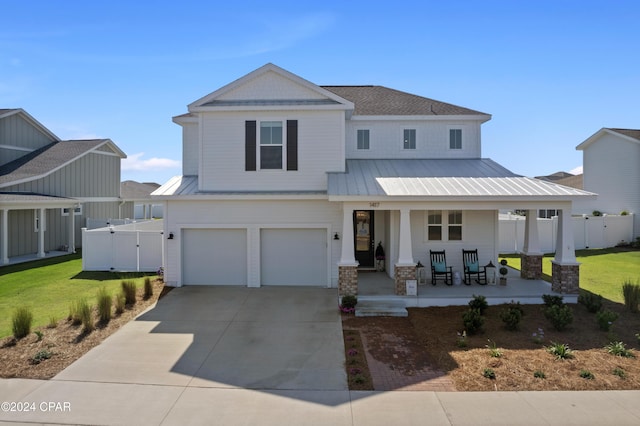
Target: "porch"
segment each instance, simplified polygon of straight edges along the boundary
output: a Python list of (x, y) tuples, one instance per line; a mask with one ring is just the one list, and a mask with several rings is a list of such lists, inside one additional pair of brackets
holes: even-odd
[(431, 285), (429, 276), (426, 284), (417, 285), (417, 296), (402, 296), (394, 294), (395, 280), (389, 277), (385, 272), (365, 271), (358, 271), (358, 302), (403, 301), (406, 307), (419, 307), (465, 305), (476, 295), (482, 295), (486, 297), (489, 305), (495, 305), (507, 303), (513, 301), (525, 304), (542, 304), (542, 294), (561, 295), (566, 303), (577, 303), (577, 294), (569, 294), (552, 291), (551, 283), (538, 279), (524, 279), (520, 277), (520, 272), (509, 267), (508, 281), (506, 286), (497, 285), (483, 285), (473, 284), (468, 286), (463, 284), (448, 286), (439, 281), (436, 286)]
[(5, 264), (0, 264), (0, 267), (29, 262), (39, 260), (64, 256), (71, 254), (67, 251), (49, 251), (44, 253), (44, 256), (40, 256), (40, 255), (36, 253), (18, 256), (13, 256), (8, 258), (8, 262)]

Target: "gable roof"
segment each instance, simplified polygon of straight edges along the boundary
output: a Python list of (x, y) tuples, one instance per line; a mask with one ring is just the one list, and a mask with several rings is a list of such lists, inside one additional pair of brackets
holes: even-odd
[(477, 111), (424, 97), (381, 86), (367, 85), (369, 86), (320, 86), (354, 103), (355, 107), (354, 115), (383, 116), (387, 115), (398, 116), (405, 115), (413, 116), (464, 115), (477, 115), (486, 116), (485, 121), (491, 119), (490, 115)]
[(575, 150), (583, 150), (603, 136), (607, 134), (618, 136), (628, 141), (636, 143), (640, 143), (640, 130), (634, 129), (606, 128), (602, 128), (577, 146)]
[(145, 200), (151, 198), (150, 194), (154, 191), (160, 187), (160, 185), (156, 183), (142, 183), (130, 180), (126, 180), (128, 181), (121, 182), (120, 189), (120, 197), (124, 200)]
[(0, 119), (16, 114), (20, 115), (28, 122), (36, 128), (42, 133), (54, 141), (60, 141), (60, 139), (48, 129), (29, 114), (21, 108), (5, 108), (0, 110)]
[(126, 156), (110, 139), (100, 139), (96, 140), (84, 140), (62, 141), (55, 142), (44, 147), (34, 151), (0, 167), (0, 187), (5, 187), (41, 178), (46, 176), (56, 171), (75, 160), (103, 146), (107, 145), (117, 155), (121, 158), (126, 158)]

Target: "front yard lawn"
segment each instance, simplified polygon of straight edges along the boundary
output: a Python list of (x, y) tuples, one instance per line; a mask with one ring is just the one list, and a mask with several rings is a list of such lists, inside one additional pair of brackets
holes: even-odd
[(90, 305), (96, 305), (96, 291), (104, 285), (111, 294), (115, 294), (120, 291), (120, 284), (123, 279), (134, 279), (139, 289), (143, 285), (144, 277), (151, 274), (135, 273), (88, 272), (82, 272), (82, 261), (80, 253), (66, 256), (7, 266), (0, 268), (0, 338), (12, 335), (12, 316), (16, 308), (20, 306), (28, 306), (32, 310), (34, 319), (32, 328), (48, 325), (52, 318), (60, 320), (68, 316), (70, 303), (80, 298), (86, 298)]

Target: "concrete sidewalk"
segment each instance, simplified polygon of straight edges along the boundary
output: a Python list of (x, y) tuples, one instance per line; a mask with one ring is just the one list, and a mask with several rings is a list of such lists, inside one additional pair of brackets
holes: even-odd
[(337, 425), (391, 425), (418, 424), (451, 425), (515, 425), (567, 425), (640, 424), (640, 391), (578, 392), (496, 392), (492, 393), (407, 391), (379, 392), (350, 392), (347, 387), (342, 332), (335, 289), (278, 288), (190, 287), (173, 290), (154, 307), (124, 327), (51, 380), (45, 381), (14, 379), (0, 379), (0, 423), (32, 424), (165, 425), (203, 424), (238, 425), (326, 424)]

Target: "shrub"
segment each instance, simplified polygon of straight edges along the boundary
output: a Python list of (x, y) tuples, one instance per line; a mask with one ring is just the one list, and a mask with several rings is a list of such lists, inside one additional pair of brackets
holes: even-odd
[(628, 310), (632, 312), (638, 312), (638, 305), (640, 301), (640, 284), (634, 284), (627, 280), (623, 283), (622, 290), (623, 295), (624, 299), (624, 303)]
[(132, 305), (136, 303), (136, 285), (135, 281), (127, 280), (129, 281), (122, 281), (121, 285), (123, 293), (125, 296), (125, 305)]
[(572, 311), (570, 307), (566, 305), (561, 306), (553, 305), (544, 309), (544, 315), (552, 324), (557, 331), (564, 331), (573, 320), (573, 315)]
[(123, 313), (125, 308), (126, 303), (126, 299), (125, 295), (122, 291), (118, 293), (117, 293), (115, 297), (115, 313), (119, 315)]
[(37, 338), (37, 342), (40, 342), (43, 338), (44, 335), (42, 331), (37, 330), (33, 332), (36, 334)]
[(603, 300), (602, 296), (590, 292), (582, 291), (578, 298), (578, 302), (585, 306), (589, 313), (595, 313), (601, 310), (602, 306), (602, 302)]
[(622, 379), (626, 378), (626, 374), (624, 370), (622, 368), (616, 367), (612, 372), (613, 375), (617, 376)]
[(14, 313), (12, 319), (12, 327), (13, 335), (16, 339), (20, 339), (26, 337), (31, 332), (31, 328), (33, 320), (33, 315), (30, 308), (23, 306), (17, 308)]
[(589, 370), (582, 369), (581, 371), (580, 369), (579, 376), (581, 377), (588, 380), (592, 380), (596, 378), (595, 377)]
[(83, 326), (83, 332), (88, 333), (95, 329), (92, 316), (91, 308), (86, 299), (79, 299), (76, 303), (76, 314)]
[(538, 328), (538, 331), (531, 334), (534, 342), (540, 344), (544, 342), (544, 331), (542, 328)]
[(536, 370), (533, 375), (534, 375), (535, 378), (544, 379), (546, 378), (546, 376), (544, 372), (540, 370)]
[(48, 325), (46, 326), (49, 328), (56, 328), (57, 326), (57, 321), (58, 321), (56, 317), (54, 316), (50, 316)]
[(474, 334), (481, 330), (484, 323), (484, 319), (478, 309), (470, 309), (463, 314), (463, 323), (465, 330), (469, 334)]
[(78, 325), (82, 323), (82, 319), (80, 315), (80, 311), (82, 310), (82, 303), (86, 304), (86, 300), (79, 299), (71, 302), (70, 305), (68, 319), (71, 320), (73, 325)]
[(151, 280), (149, 277), (146, 277), (144, 281), (144, 294), (143, 296), (145, 300), (147, 300), (153, 296), (153, 288)]
[(99, 321), (103, 323), (108, 322), (111, 318), (112, 298), (104, 286), (102, 288), (98, 290), (97, 297), (97, 304)]
[(343, 308), (352, 309), (357, 305), (357, 297), (352, 295), (346, 295), (342, 297), (341, 301), (341, 305)]
[(45, 349), (38, 351), (30, 360), (31, 364), (37, 365), (38, 364), (47, 359), (51, 358), (52, 354), (49, 350)]
[(601, 330), (605, 331), (609, 331), (614, 321), (618, 320), (618, 314), (612, 311), (607, 309), (608, 310), (602, 310), (597, 312), (596, 315), (597, 322)]
[(483, 375), (484, 377), (492, 380), (496, 378), (496, 376), (495, 371), (491, 368), (485, 368), (483, 371)]
[(522, 309), (517, 307), (511, 306), (502, 310), (500, 314), (501, 319), (504, 323), (507, 330), (513, 331), (518, 330), (519, 326), (522, 316)]
[(551, 295), (545, 294), (546, 295), (542, 295), (542, 299), (546, 307), (557, 306), (562, 306), (564, 305), (563, 298), (562, 296)]
[(569, 359), (574, 357), (572, 351), (567, 344), (562, 344), (551, 342), (551, 345), (546, 348), (547, 352), (553, 355), (558, 359)]
[(480, 313), (482, 316), (488, 307), (488, 304), (486, 300), (486, 297), (482, 295), (477, 296), (473, 294), (473, 298), (468, 304), (471, 310), (472, 309), (477, 309)]
[(503, 354), (502, 349), (498, 348), (495, 342), (488, 339), (489, 344), (485, 346), (489, 349), (489, 353), (491, 357), (500, 358)]
[(466, 348), (468, 345), (467, 339), (467, 335), (466, 331), (461, 332), (463, 333), (457, 332), (456, 346), (459, 348)]
[(616, 342), (611, 342), (605, 346), (605, 350), (611, 355), (623, 357), (628, 358), (635, 358), (635, 356), (631, 350), (626, 348), (625, 344), (620, 341)]
[(602, 212), (598, 211), (599, 210), (595, 210), (592, 212), (592, 216), (596, 216), (597, 217), (602, 215)]

